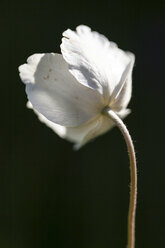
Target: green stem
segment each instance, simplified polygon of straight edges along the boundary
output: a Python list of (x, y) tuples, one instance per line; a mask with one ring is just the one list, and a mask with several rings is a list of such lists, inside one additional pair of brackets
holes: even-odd
[(104, 111), (104, 114), (112, 120), (119, 128), (124, 137), (127, 147), (129, 156), (130, 164), (130, 182), (131, 180), (130, 189), (130, 199), (128, 217), (128, 233), (127, 248), (135, 248), (135, 217), (136, 211), (137, 191), (137, 176), (136, 159), (134, 147), (132, 139), (125, 125), (122, 120), (118, 117), (119, 116), (108, 107), (106, 107)]

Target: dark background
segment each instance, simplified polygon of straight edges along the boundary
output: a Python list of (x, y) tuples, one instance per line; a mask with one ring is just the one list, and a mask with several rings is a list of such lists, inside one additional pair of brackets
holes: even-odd
[(60, 52), (61, 34), (67, 28), (75, 29), (76, 25), (83, 24), (88, 25), (117, 43), (121, 49), (132, 51), (136, 56), (136, 62), (133, 75), (133, 96), (129, 106), (133, 112), (125, 120), (135, 143), (138, 165), (138, 202), (136, 228), (136, 248), (165, 248), (165, 194), (164, 123), (164, 94), (165, 90), (164, 61), (165, 55), (163, 46), (165, 42), (165, 12), (163, 8), (163, 2), (121, 1), (112, 0), (108, 1), (52, 1), (47, 0), (9, 1), (0, 0), (1, 62), (1, 116), (1, 129), (0, 200), (0, 248), (46, 248), (50, 247), (65, 248), (117, 248), (126, 247), (127, 223), (127, 218), (129, 195), (129, 180), (128, 157), (123, 138), (117, 128), (87, 145), (78, 152), (74, 152), (70, 143), (61, 139), (37, 119), (33, 112), (25, 108), (26, 98), (24, 86), (20, 81), (17, 68), (21, 64), (25, 63), (27, 57), (33, 53), (48, 52)]

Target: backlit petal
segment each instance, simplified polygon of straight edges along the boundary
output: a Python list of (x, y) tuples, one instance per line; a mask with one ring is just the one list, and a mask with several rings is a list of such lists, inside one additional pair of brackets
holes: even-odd
[[(104, 115), (101, 115), (100, 117), (88, 124), (88, 130), (86, 129), (85, 131), (85, 126), (77, 127), (79, 128), (73, 128), (71, 131), (71, 128), (68, 129), (66, 135), (70, 136), (70, 138), (72, 134), (76, 134), (80, 132), (84, 135), (80, 139), (76, 141), (77, 140), (73, 141), (76, 142), (74, 146), (75, 150), (77, 150), (83, 146), (90, 141), (99, 136), (102, 135), (108, 131), (115, 126), (115, 123)], [(124, 109), (124, 110), (117, 112), (116, 112), (118, 116), (122, 119), (126, 117), (131, 111), (128, 109)]]
[[(74, 145), (74, 149), (77, 150), (79, 149), (87, 143), (97, 137), (105, 133), (115, 126), (115, 125), (110, 119), (105, 116), (101, 115), (97, 118), (96, 119), (78, 127), (65, 127), (54, 123), (50, 121), (44, 116), (34, 109), (31, 103), (29, 102), (28, 101), (27, 106), (27, 107), (33, 109), (34, 111), (37, 115), (40, 121), (47, 125), (50, 128), (57, 134), (62, 138), (68, 139), (67, 140), (75, 143)], [(125, 109), (117, 113), (121, 119), (125, 118), (130, 112), (130, 109)]]
[(35, 109), (33, 107), (30, 101), (27, 102), (27, 106), (29, 109), (33, 109), (33, 110), (36, 114), (37, 115), (39, 120), (54, 131), (57, 134), (62, 138), (65, 138), (66, 131), (66, 127), (59, 125), (48, 120), (45, 116), (41, 114)]
[(116, 93), (114, 89), (114, 92), (112, 98), (112, 102), (110, 105), (110, 107), (114, 110), (119, 111), (122, 109), (126, 108), (130, 100), (132, 92), (132, 72), (135, 60), (135, 56), (131, 53), (128, 53), (128, 56), (129, 54), (131, 60), (127, 67), (125, 69), (125, 71), (124, 71), (119, 84), (117, 88), (116, 86)]
[(114, 125), (114, 124), (110, 119), (105, 116), (101, 115), (100, 117), (88, 124), (88, 129), (83, 126), (80, 127), (75, 130), (75, 128), (71, 130), (70, 128), (67, 133), (68, 137), (69, 136), (72, 134), (73, 134), (81, 132), (84, 135), (80, 138), (82, 139), (77, 140), (74, 146), (74, 149), (77, 150), (81, 148), (83, 146), (90, 141), (103, 134), (110, 130)]
[(49, 120), (58, 124), (65, 126), (79, 126), (84, 123), (95, 118), (99, 114), (103, 107), (103, 101), (102, 97), (98, 92), (83, 85), (76, 81), (76, 80), (68, 70), (68, 66), (62, 56), (58, 54), (37, 54), (32, 56), (28, 59), (28, 63), (23, 65), (19, 68), (20, 72), (21, 79), (26, 83), (26, 90), (29, 100), (32, 104), (35, 109), (43, 115)]
[(81, 25), (76, 28), (76, 32), (69, 29), (63, 33), (64, 38), (62, 39), (61, 50), (63, 55), (69, 66), (70, 71), (74, 76), (80, 83), (85, 85), (98, 91), (104, 96), (105, 102), (108, 101), (115, 88), (119, 83), (126, 66), (130, 63), (130, 57), (125, 52), (118, 48), (116, 44), (110, 41), (105, 37), (96, 32), (92, 32), (90, 28), (83, 25)]

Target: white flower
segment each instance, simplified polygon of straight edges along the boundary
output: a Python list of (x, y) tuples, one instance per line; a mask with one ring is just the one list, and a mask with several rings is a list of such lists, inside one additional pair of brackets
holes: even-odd
[(125, 52), (118, 48), (116, 44), (110, 41), (105, 37), (96, 32), (92, 32), (90, 28), (83, 25), (76, 27), (76, 32), (69, 29), (63, 33), (61, 48), (62, 55), (53, 53), (45, 54), (35, 54), (28, 58), (27, 63), (20, 66), (19, 68), (21, 80), (26, 84), (26, 91), (28, 98), (28, 106), (32, 108), (42, 122), (43, 122), (60, 136), (69, 140), (75, 143), (75, 148), (79, 148), (93, 138), (102, 134), (109, 130), (115, 124), (103, 114), (104, 107), (109, 106), (120, 118), (124, 118), (130, 111), (126, 108), (131, 98), (132, 84), (132, 70), (134, 63), (134, 55), (129, 52)]

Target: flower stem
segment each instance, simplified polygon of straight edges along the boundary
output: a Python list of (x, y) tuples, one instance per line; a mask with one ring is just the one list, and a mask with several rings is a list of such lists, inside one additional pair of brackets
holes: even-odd
[(134, 147), (132, 139), (125, 125), (122, 120), (118, 117), (116, 113), (112, 111), (109, 107), (106, 107), (103, 112), (106, 116), (110, 118), (119, 128), (124, 137), (127, 147), (129, 156), (130, 164), (130, 182), (131, 180), (130, 187), (130, 199), (128, 215), (128, 233), (127, 248), (135, 248), (135, 217), (136, 211), (137, 191), (137, 176), (136, 159)]

